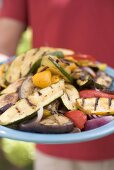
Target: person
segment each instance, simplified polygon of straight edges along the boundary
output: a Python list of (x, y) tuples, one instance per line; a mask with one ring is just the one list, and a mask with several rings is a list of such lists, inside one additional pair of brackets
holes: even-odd
[[(86, 1), (80, 0), (37, 0), (3, 0), (0, 11), (0, 52), (1, 52), (10, 56), (15, 54), (15, 51), (21, 35), (28, 25), (31, 27), (33, 32), (33, 47), (48, 46), (54, 47), (69, 48), (82, 53), (89, 54), (96, 57), (99, 61), (104, 62), (113, 67), (114, 67), (114, 49), (113, 45), (114, 37), (114, 0), (84, 0)], [(114, 166), (114, 135), (109, 135), (109, 136), (99, 139), (82, 143), (70, 144), (53, 145), (39, 144), (36, 146), (37, 150), (35, 166), (35, 169), (50, 170), (64, 170), (91, 170), (112, 170)]]

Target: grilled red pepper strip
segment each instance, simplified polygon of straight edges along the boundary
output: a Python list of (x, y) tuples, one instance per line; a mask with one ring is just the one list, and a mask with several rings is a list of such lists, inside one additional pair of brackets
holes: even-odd
[(87, 120), (87, 117), (82, 111), (76, 110), (72, 111), (70, 111), (66, 113), (65, 112), (65, 116), (72, 120), (75, 126), (79, 128), (79, 129), (83, 129), (84, 128), (84, 124), (85, 124)]
[(113, 98), (114, 100), (114, 95), (113, 94), (109, 94), (96, 90), (83, 90), (81, 91), (80, 92), (80, 97), (82, 98), (86, 98), (99, 97), (109, 98)]

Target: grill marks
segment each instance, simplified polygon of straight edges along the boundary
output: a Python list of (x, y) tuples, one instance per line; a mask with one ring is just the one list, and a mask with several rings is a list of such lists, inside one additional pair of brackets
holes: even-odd
[(84, 101), (85, 101), (83, 97), (82, 99), (82, 107), (84, 107)]
[(108, 99), (109, 105), (109, 109), (110, 109), (112, 102), (112, 98), (110, 98)]
[(47, 51), (44, 51), (41, 55), (42, 57), (46, 55), (47, 53)]
[(114, 99), (110, 98), (104, 98), (100, 97), (102, 98), (78, 98), (76, 101), (76, 106), (81, 110), (88, 114), (104, 115), (109, 114), (114, 114)]
[(95, 110), (96, 110), (98, 105), (99, 99), (100, 98), (96, 98), (94, 109)]
[[(93, 102), (92, 102), (94, 110), (95, 112), (97, 110), (97, 106), (99, 106), (99, 100), (102, 98), (95, 98), (94, 104)], [(91, 100), (91, 97), (90, 99), (86, 98), (82, 98), (81, 107), (86, 107), (88, 105), (89, 108), (89, 102), (87, 105), (87, 100)], [(111, 104), (112, 99), (110, 99), (109, 102), (109, 106), (110, 108)]]
[(70, 98), (68, 94), (66, 93), (68, 99), (70, 102)]
[(15, 108), (19, 114), (21, 112), (18, 107), (15, 107)]
[(33, 56), (37, 54), (37, 51), (38, 53), (40, 49), (39, 48), (34, 51)]
[(39, 71), (42, 72), (49, 68), (50, 67), (46, 66)]
[(39, 91), (37, 91), (38, 95), (41, 96), (43, 94)]
[(27, 99), (29, 98), (26, 98), (26, 100), (29, 106), (32, 107), (36, 107), (36, 105), (32, 103)]

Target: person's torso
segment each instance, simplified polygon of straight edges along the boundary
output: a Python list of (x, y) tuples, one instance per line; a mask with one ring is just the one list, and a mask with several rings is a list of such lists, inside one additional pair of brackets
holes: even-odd
[(33, 29), (33, 44), (35, 47), (44, 45), (47, 46), (61, 47), (70, 48), (82, 53), (86, 53), (94, 55), (98, 60), (106, 62), (113, 67), (112, 59), (114, 58), (114, 49), (113, 45), (114, 35), (114, 0), (85, 0), (87, 1), (79, 0), (41, 0), (29, 0), (29, 22)]
[[(96, 57), (100, 61), (107, 62), (109, 65), (114, 67), (114, 49), (113, 45), (114, 37), (114, 0), (85, 0), (87, 1), (79, 0), (33, 0), (28, 0), (28, 4), (29, 22), (33, 30), (33, 47), (45, 46), (43, 45), (48, 46), (69, 48), (82, 53), (90, 54)], [(43, 151), (47, 153), (52, 155), (65, 157), (73, 159), (103, 159), (114, 158), (114, 135), (108, 137), (100, 139), (95, 141), (77, 144), (63, 145), (39, 145), (38, 148)]]

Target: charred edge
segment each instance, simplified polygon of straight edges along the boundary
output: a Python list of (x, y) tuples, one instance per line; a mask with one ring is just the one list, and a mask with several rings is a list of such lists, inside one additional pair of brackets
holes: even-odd
[(26, 100), (29, 106), (33, 107), (34, 105), (36, 108), (36, 105), (32, 103), (26, 98)]
[(86, 81), (87, 78), (86, 75), (81, 75), (80, 78), (81, 81)]
[(54, 110), (53, 112), (52, 110), (52, 114), (57, 114), (58, 112)]
[(38, 91), (37, 91), (40, 97), (42, 94), (42, 93)]
[(19, 78), (23, 77), (22, 76), (21, 72), (20, 71)]
[(43, 68), (43, 70), (42, 68), (40, 72), (42, 72), (46, 70), (46, 69), (50, 67), (47, 66)]
[(0, 109), (0, 114), (2, 114), (4, 112), (14, 104), (10, 103), (6, 105), (1, 108)]
[(65, 59), (61, 59), (61, 62), (66, 64), (69, 65), (74, 62), (71, 62)]
[(66, 93), (68, 99), (70, 102), (70, 98), (68, 94)]
[(20, 88), (21, 84), (16, 90), (16, 91), (14, 92), (19, 93)]
[(84, 106), (85, 100), (86, 99), (82, 98), (82, 108)]
[(99, 98), (96, 98), (94, 109), (95, 112), (98, 105), (99, 99)]
[(47, 52), (46, 50), (45, 52), (43, 52), (41, 56), (43, 57), (44, 56), (48, 53)]
[(33, 56), (39, 51), (39, 47), (38, 50), (37, 48), (33, 54)]
[(112, 103), (112, 98), (109, 98), (108, 100), (109, 108), (109, 110)]
[(59, 63), (59, 59), (56, 59), (56, 62)]
[[(49, 59), (59, 69), (59, 71), (61, 71), (63, 76), (64, 75), (69, 81), (73, 82), (73, 78), (72, 77), (69, 77), (69, 74), (66, 72), (64, 70), (55, 60), (53, 60), (53, 58), (49, 57)], [(62, 71), (61, 70), (62, 70)]]
[[(53, 58), (49, 57), (49, 59), (52, 63), (53, 61), (54, 66), (56, 64), (58, 64), (57, 61), (56, 62)], [(58, 60), (58, 59), (57, 58), (57, 60)], [(58, 66), (59, 68), (59, 65)]]
[(21, 112), (18, 107), (15, 107), (15, 108), (19, 114)]

